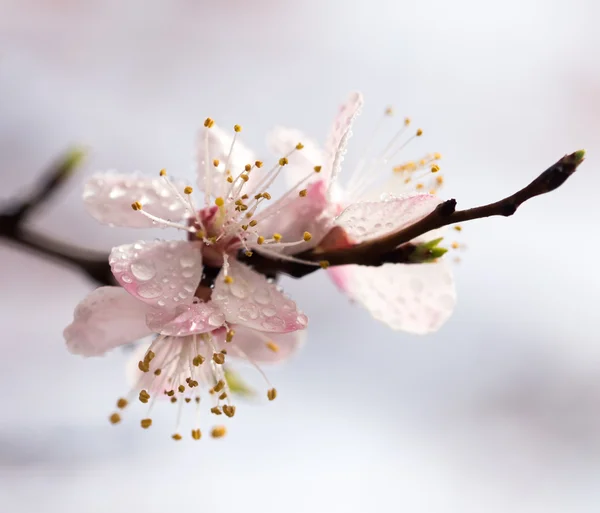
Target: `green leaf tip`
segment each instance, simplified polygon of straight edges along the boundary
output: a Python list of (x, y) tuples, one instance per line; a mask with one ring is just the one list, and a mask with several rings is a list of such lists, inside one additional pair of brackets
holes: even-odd
[(582, 161), (584, 161), (583, 160), (585, 156), (585, 150), (582, 149), (575, 152), (573, 154), (574, 159), (578, 161), (578, 163)]

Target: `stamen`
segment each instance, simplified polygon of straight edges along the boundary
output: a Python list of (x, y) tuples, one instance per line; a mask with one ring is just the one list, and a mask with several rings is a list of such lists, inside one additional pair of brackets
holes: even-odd
[(227, 432), (225, 426), (215, 426), (211, 431), (211, 437), (216, 438), (221, 438), (225, 436)]

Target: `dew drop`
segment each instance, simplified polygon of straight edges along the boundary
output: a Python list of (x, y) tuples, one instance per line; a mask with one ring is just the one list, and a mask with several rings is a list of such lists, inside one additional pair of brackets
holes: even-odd
[(273, 317), (277, 312), (274, 308), (270, 307), (263, 307), (261, 311), (264, 316), (269, 317)]
[(191, 269), (188, 268), (182, 271), (182, 276), (185, 278), (190, 278), (194, 276), (194, 271)]
[(243, 304), (239, 309), (238, 313), (239, 319), (243, 321), (254, 320), (258, 318), (259, 314), (258, 307), (253, 304)]
[(180, 260), (180, 264), (182, 268), (189, 268), (194, 266), (196, 262), (196, 257), (195, 259), (194, 255), (189, 254), (191, 255), (186, 255), (181, 257)]
[(154, 264), (150, 261), (140, 262), (142, 261), (136, 261), (131, 266), (131, 271), (134, 276), (138, 279), (142, 281), (146, 281), (150, 280), (155, 277), (156, 273), (156, 269)]
[(248, 290), (246, 284), (240, 281), (234, 281), (230, 286), (230, 291), (233, 296), (240, 299), (245, 299), (248, 294)]
[(299, 314), (297, 317), (297, 322), (302, 326), (307, 326), (308, 322), (308, 320), (307, 316), (303, 314)]
[(153, 283), (146, 283), (141, 285), (138, 289), (138, 293), (142, 298), (147, 299), (153, 299), (161, 295), (162, 289), (161, 287)]
[(132, 283), (133, 281), (132, 277), (126, 274), (121, 277), (121, 279), (122, 281), (128, 284)]
[(280, 329), (285, 327), (285, 323), (284, 320), (278, 317), (271, 317), (266, 319), (265, 319), (262, 324), (263, 327), (268, 330), (273, 330)]
[(164, 300), (159, 300), (157, 303), (158, 306), (160, 307), (164, 307), (166, 304)]
[(269, 304), (271, 301), (269, 291), (265, 288), (261, 288), (263, 289), (258, 289), (254, 294), (254, 299), (258, 304), (265, 305)]
[(225, 316), (224, 314), (220, 312), (215, 312), (217, 313), (212, 313), (208, 318), (208, 323), (212, 326), (222, 326), (225, 321)]

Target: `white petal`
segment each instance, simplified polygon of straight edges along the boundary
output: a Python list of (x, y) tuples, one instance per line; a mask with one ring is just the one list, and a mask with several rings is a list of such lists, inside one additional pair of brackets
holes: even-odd
[[(183, 203), (161, 177), (150, 178), (137, 174), (126, 175), (110, 172), (95, 174), (85, 185), (83, 195), (84, 202), (87, 210), (94, 218), (103, 223), (116, 226), (141, 228), (158, 226), (149, 219), (140, 213), (133, 210), (131, 206), (134, 202), (139, 201), (148, 213), (166, 220), (177, 221), (185, 217), (186, 208)], [(174, 184), (183, 191), (184, 185), (178, 182)]]
[(184, 336), (205, 333), (215, 330), (223, 326), (225, 322), (225, 316), (212, 301), (207, 302), (201, 302), (178, 307), (174, 312), (163, 309), (153, 309), (147, 316), (147, 321), (148, 325), (154, 331), (163, 335), (174, 336)]
[(296, 146), (300, 142), (304, 145), (303, 149), (294, 151), (291, 154), (288, 158), (288, 163), (283, 171), (288, 187), (293, 187), (308, 175), (313, 175), (311, 179), (307, 183), (323, 179), (325, 171), (323, 169), (320, 174), (314, 173), (314, 166), (320, 166), (324, 167), (326, 164), (325, 156), (317, 143), (298, 130), (284, 127), (277, 127), (268, 134), (267, 142), (271, 151), (279, 158), (289, 154)]
[(358, 242), (373, 239), (405, 228), (413, 224), (429, 214), (442, 201), (435, 196), (426, 194), (415, 195), (374, 202), (361, 202), (350, 205), (335, 220), (336, 224), (343, 227), (351, 238)]
[(302, 346), (306, 339), (306, 330), (300, 330), (288, 333), (281, 334), (277, 333), (267, 333), (237, 325), (232, 325), (235, 333), (231, 343), (224, 344), (227, 349), (228, 353), (232, 356), (243, 358), (248, 358), (256, 363), (275, 363), (283, 361), (287, 359), (291, 356)]
[(327, 159), (326, 169), (330, 174), (329, 180), (330, 184), (334, 183), (341, 169), (341, 165), (346, 151), (347, 142), (352, 134), (351, 130), (353, 122), (359, 114), (363, 104), (363, 98), (361, 93), (357, 92), (352, 92), (344, 104), (342, 104), (335, 119), (325, 146), (325, 155)]
[(425, 334), (438, 330), (451, 315), (456, 302), (456, 296), (453, 277), (448, 264), (442, 260), (436, 263), (420, 264), (386, 264), (380, 267), (371, 267), (354, 265), (339, 267), (334, 278), (338, 286), (347, 292), (349, 297), (362, 305), (377, 319), (385, 323), (393, 329), (419, 334)]
[(101, 287), (89, 294), (75, 309), (73, 322), (64, 331), (64, 335), (68, 348), (72, 353), (87, 356), (99, 356), (121, 345), (126, 344), (146, 336), (151, 333), (145, 322), (147, 306), (130, 295), (120, 287)]
[(180, 305), (188, 305), (192, 303), (194, 294), (199, 283), (203, 272), (200, 242), (196, 243), (185, 241), (156, 241), (152, 242), (140, 241), (133, 244), (123, 245), (112, 249), (109, 259), (111, 269), (116, 279), (130, 294), (149, 305), (168, 311), (172, 311)]
[[(235, 178), (243, 171), (246, 164), (253, 164), (256, 160), (254, 153), (250, 150), (237, 137), (226, 169), (227, 162), (233, 140), (233, 129), (231, 134), (214, 125), (210, 128), (202, 128), (197, 140), (197, 183), (200, 190), (206, 192), (206, 163), (208, 163), (208, 169), (210, 178), (208, 187), (213, 197), (220, 196), (224, 197), (231, 186), (227, 181), (226, 170), (230, 170), (232, 177)], [(261, 170), (253, 169), (249, 175), (249, 179), (244, 186), (244, 191), (249, 193), (260, 178)], [(213, 160), (219, 160), (219, 165), (214, 167)], [(206, 138), (208, 134), (208, 154), (206, 150)]]
[(241, 325), (261, 331), (283, 333), (305, 328), (309, 319), (297, 309), (296, 303), (287, 297), (273, 284), (268, 282), (264, 276), (255, 272), (249, 267), (232, 259), (229, 268), (229, 275), (234, 279), (231, 284), (225, 283), (223, 269), (216, 280), (212, 300), (225, 314), (227, 322)]

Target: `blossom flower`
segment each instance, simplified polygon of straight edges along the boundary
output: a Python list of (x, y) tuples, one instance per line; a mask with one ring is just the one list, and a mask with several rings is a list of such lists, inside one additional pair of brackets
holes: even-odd
[[(393, 167), (389, 164), (408, 143), (424, 133), (420, 128), (411, 132), (411, 120), (406, 118), (398, 132), (376, 157), (368, 157), (373, 142), (377, 139), (377, 129), (359, 162), (352, 177), (344, 186), (337, 180), (346, 151), (347, 142), (352, 134), (352, 126), (363, 105), (362, 95), (354, 92), (341, 107), (330, 132), (323, 150), (312, 140), (297, 130), (278, 126), (269, 136), (269, 145), (275, 151), (281, 151), (299, 137), (304, 143), (304, 152), (289, 157), (289, 170), (286, 176), (292, 183), (306, 168), (322, 162), (322, 172), (312, 179), (321, 181), (327, 189), (328, 214), (343, 231), (344, 244), (354, 244), (382, 237), (415, 223), (428, 214), (441, 202), (435, 195), (443, 183), (438, 162), (441, 157), (438, 153), (429, 154), (417, 161), (412, 161)], [(376, 318), (394, 329), (420, 334), (436, 331), (450, 316), (455, 305), (455, 290), (451, 270), (442, 258), (435, 262), (416, 264), (397, 264), (387, 263), (379, 267), (352, 265), (333, 267), (327, 270), (334, 283), (353, 300), (364, 307)], [(414, 243), (432, 242), (440, 237), (440, 232), (421, 235)], [(386, 117), (393, 113), (388, 108)]]
[[(95, 175), (85, 186), (84, 199), (88, 211), (101, 222), (124, 227), (172, 227), (186, 232), (187, 240), (138, 242), (113, 248), (109, 258), (112, 272), (120, 287), (103, 287), (94, 291), (76, 307), (73, 322), (64, 332), (68, 347), (74, 353), (86, 356), (98, 356), (122, 345), (153, 334), (155, 340), (139, 355), (132, 393), (116, 403), (123, 409), (137, 393), (141, 402), (153, 404), (156, 397), (167, 396), (173, 402), (200, 402), (202, 385), (209, 388), (213, 398), (211, 413), (232, 416), (235, 412), (224, 369), (225, 359), (230, 356), (248, 360), (264, 375), (258, 364), (266, 362), (277, 362), (289, 356), (300, 344), (308, 319), (275, 284), (235, 258), (240, 250), (250, 256), (254, 250), (278, 258), (295, 259), (285, 254), (288, 248), (308, 249), (318, 243), (330, 228), (330, 221), (322, 214), (327, 204), (323, 184), (319, 182), (297, 191), (317, 171), (311, 168), (286, 194), (265, 208), (261, 207), (271, 199), (268, 189), (293, 155), (303, 149), (302, 143), (296, 141), (268, 172), (261, 172), (263, 165), (236, 139), (242, 127), (235, 125), (232, 138), (207, 119), (201, 136), (198, 163), (198, 186), (204, 193), (204, 205), (200, 210), (194, 204), (192, 187), (171, 180), (163, 169), (156, 178), (123, 175), (113, 172)], [(269, 383), (268, 398), (273, 401), (277, 393)], [(148, 415), (140, 423), (145, 429), (152, 424)], [(224, 427), (213, 429), (213, 436), (222, 436)], [(119, 423), (121, 415), (114, 412), (110, 422)], [(196, 425), (191, 436), (198, 440), (200, 432)], [(173, 439), (180, 440), (179, 422)], [(310, 219), (311, 233), (306, 230), (306, 219)]]

